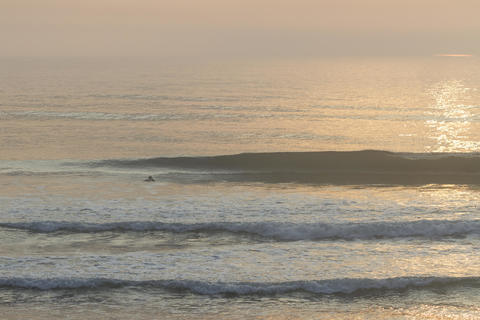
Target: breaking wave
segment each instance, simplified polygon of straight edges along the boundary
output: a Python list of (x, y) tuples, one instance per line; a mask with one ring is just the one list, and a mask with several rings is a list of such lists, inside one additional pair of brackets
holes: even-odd
[(147, 168), (168, 168), (211, 171), (225, 173), (218, 178), (229, 179), (225, 172), (232, 172), (232, 179), (254, 181), (281, 182), (285, 181), (331, 183), (389, 183), (411, 184), (422, 183), (480, 183), (480, 153), (396, 153), (384, 151), (365, 150), (342, 152), (330, 151), (318, 152), (245, 153), (241, 154), (204, 157), (167, 157), (131, 160), (106, 160), (91, 162), (88, 166), (99, 167)]
[(383, 279), (353, 278), (322, 280), (276, 282), (214, 282), (187, 280), (147, 280), (141, 281), (99, 278), (14, 278), (0, 278), (0, 288), (33, 289), (41, 290), (68, 289), (92, 289), (134, 287), (157, 288), (169, 291), (183, 291), (201, 295), (233, 295), (237, 296), (252, 295), (262, 295), (269, 296), (300, 292), (322, 295), (335, 294), (353, 294), (365, 292), (370, 293), (390, 291), (437, 288), (444, 288), (453, 286), (468, 287), (480, 287), (480, 278), (476, 277), (400, 277)]
[(455, 237), (461, 237), (473, 234), (480, 234), (480, 220), (416, 220), (418, 221), (395, 222), (347, 223), (298, 223), (276, 222), (222, 222), (200, 223), (167, 223), (151, 221), (138, 221), (103, 223), (68, 222), (62, 221), (49, 221), (6, 223), (0, 223), (0, 227), (26, 230), (34, 232), (49, 233), (55, 232), (90, 233), (110, 231), (121, 232), (132, 232), (161, 231), (177, 233), (195, 232), (208, 234), (222, 232), (237, 234), (247, 234), (280, 241), (321, 240), (339, 239), (346, 240), (364, 239), (425, 237), (430, 238)]

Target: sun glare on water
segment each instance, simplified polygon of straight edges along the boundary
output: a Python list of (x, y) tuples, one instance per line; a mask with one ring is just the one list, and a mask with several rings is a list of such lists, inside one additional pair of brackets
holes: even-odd
[(440, 57), (471, 57), (474, 55), (470, 54), (458, 53), (448, 54), (448, 53), (446, 54), (435, 54), (435, 56)]
[(435, 104), (429, 114), (431, 118), (426, 121), (426, 125), (431, 128), (430, 138), (434, 141), (434, 145), (427, 149), (427, 151), (440, 152), (470, 152), (478, 149), (480, 145), (478, 141), (472, 141), (470, 137), (471, 133), (471, 123), (475, 116), (472, 110), (472, 106), (463, 104), (462, 101), (468, 94), (471, 89), (464, 86), (462, 81), (455, 80), (440, 82), (432, 88), (430, 93), (435, 100)]

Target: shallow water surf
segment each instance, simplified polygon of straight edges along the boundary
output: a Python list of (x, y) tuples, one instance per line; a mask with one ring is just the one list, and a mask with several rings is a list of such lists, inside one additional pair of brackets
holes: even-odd
[[(45, 174), (51, 185), (41, 188), (27, 188), (23, 185), (36, 180), (39, 176), (16, 176), (2, 187), (10, 193), (4, 193), (0, 234), (4, 239), (1, 259), (0, 296), (5, 303), (0, 306), (27, 316), (24, 306), (46, 316), (56, 316), (45, 305), (61, 310), (74, 310), (87, 301), (98, 314), (91, 317), (133, 317), (132, 310), (127, 305), (143, 306), (140, 314), (146, 318), (155, 318), (160, 312), (167, 319), (180, 319), (186, 312), (199, 319), (223, 312), (230, 318), (262, 310), (269, 316), (280, 318), (279, 310), (308, 319), (319, 315), (339, 319), (353, 319), (352, 309), (368, 317), (418, 315), (441, 310), (446, 314), (479, 315), (474, 303), (480, 286), (476, 272), (480, 263), (474, 253), (480, 244), (477, 211), (478, 191), (470, 186), (448, 185), (398, 186), (357, 185), (226, 182), (143, 182), (144, 175), (121, 170), (107, 175)], [(111, 198), (111, 183), (116, 184), (123, 199)], [(121, 312), (109, 313), (108, 305), (116, 305)]]

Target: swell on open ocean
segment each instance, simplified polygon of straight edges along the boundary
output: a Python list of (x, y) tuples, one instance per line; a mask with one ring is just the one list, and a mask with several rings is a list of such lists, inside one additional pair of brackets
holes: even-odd
[[(480, 59), (473, 57), (429, 57), (421, 58), (358, 58), (262, 61), (183, 62), (125, 59), (1, 59), (0, 64), (0, 311), (4, 319), (468, 319), (480, 319), (480, 187)], [(151, 174), (155, 182), (143, 181)]]

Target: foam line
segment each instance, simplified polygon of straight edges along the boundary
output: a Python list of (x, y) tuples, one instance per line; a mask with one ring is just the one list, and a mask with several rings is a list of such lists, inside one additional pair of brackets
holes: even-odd
[(471, 286), (478, 287), (480, 283), (480, 278), (476, 277), (401, 277), (381, 279), (356, 278), (349, 278), (322, 280), (275, 282), (214, 282), (187, 280), (147, 280), (141, 281), (99, 278), (27, 278), (14, 277), (10, 278), (0, 278), (0, 288), (32, 289), (43, 290), (74, 289), (105, 289), (129, 287), (135, 287), (158, 288), (170, 291), (185, 291), (200, 295), (262, 295), (269, 296), (285, 294), (297, 291), (320, 295), (335, 294), (353, 294), (368, 291), (369, 294), (377, 292), (411, 289), (446, 288), (452, 286)]
[(347, 240), (364, 239), (420, 237), (437, 238), (457, 236), (465, 236), (471, 234), (480, 234), (480, 220), (415, 220), (417, 221), (393, 222), (345, 223), (298, 223), (276, 222), (220, 222), (198, 223), (167, 223), (152, 221), (134, 221), (103, 223), (92, 223), (56, 221), (18, 222), (6, 222), (0, 223), (0, 227), (28, 230), (33, 232), (50, 233), (55, 232), (90, 233), (110, 231), (119, 232), (131, 232), (162, 231), (178, 233), (197, 232), (208, 234), (222, 232), (238, 234), (249, 234), (284, 241), (342, 239)]

